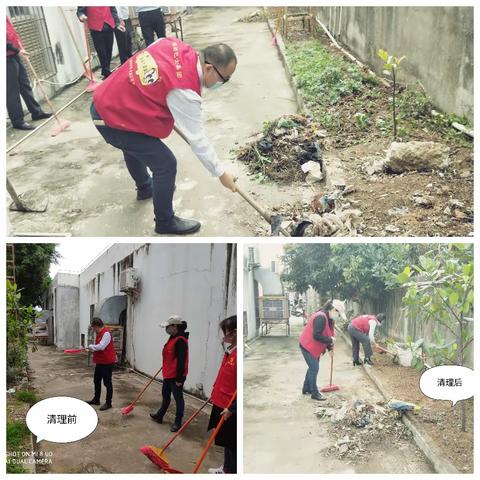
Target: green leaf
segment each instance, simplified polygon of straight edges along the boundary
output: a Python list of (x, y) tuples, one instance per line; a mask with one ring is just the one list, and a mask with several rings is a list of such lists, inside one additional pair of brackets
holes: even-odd
[(449, 301), (450, 305), (454, 306), (458, 303), (459, 297), (458, 293), (456, 292), (451, 292), (449, 296)]
[(388, 52), (382, 49), (379, 49), (377, 53), (378, 56), (386, 63), (388, 59)]

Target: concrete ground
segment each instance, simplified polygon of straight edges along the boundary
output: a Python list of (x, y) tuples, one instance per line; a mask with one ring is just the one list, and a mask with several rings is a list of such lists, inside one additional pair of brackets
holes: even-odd
[[(153, 234), (153, 210), (151, 201), (136, 202), (134, 185), (127, 171), (120, 151), (106, 144), (94, 127), (89, 116), (90, 94), (85, 94), (60, 116), (71, 121), (71, 128), (56, 137), (49, 136), (53, 125), (45, 127), (12, 151), (7, 160), (7, 173), (16, 190), (35, 204), (49, 198), (48, 210), (41, 214), (8, 213), (12, 235), (56, 233), (77, 236), (149, 236)], [(255, 190), (256, 198), (268, 207), (303, 197), (301, 188), (289, 192), (287, 187), (258, 184), (249, 179), (243, 166), (232, 160), (231, 149), (243, 144), (250, 136), (261, 129), (263, 122), (272, 120), (281, 115), (295, 113), (297, 106), (276, 48), (271, 45), (271, 35), (266, 23), (244, 23), (235, 21), (253, 11), (253, 7), (216, 7), (212, 8), (195, 8), (193, 15), (186, 16), (184, 23), (185, 40), (198, 48), (217, 42), (225, 42), (233, 47), (238, 57), (238, 67), (232, 81), (215, 92), (204, 92), (204, 110), (205, 128), (227, 170), (240, 177), (239, 184), (247, 191)], [(255, 236), (257, 225), (264, 225), (264, 221), (238, 195), (224, 189), (218, 180), (212, 178), (179, 137), (174, 133), (165, 141), (176, 155), (178, 161), (177, 188), (175, 196), (175, 207), (177, 215), (199, 219), (203, 225), (198, 236)], [(57, 108), (65, 104), (86, 87), (86, 79), (79, 82), (54, 99)], [(14, 143), (25, 133), (9, 130), (7, 134), (7, 146)]]
[[(159, 469), (138, 450), (144, 445), (163, 446), (172, 434), (169, 430), (174, 418), (174, 401), (167, 413), (164, 424), (158, 424), (149, 419), (149, 413), (158, 409), (161, 401), (161, 385), (154, 381), (130, 414), (125, 416), (119, 410), (130, 403), (147, 382), (145, 378), (134, 373), (115, 372), (113, 378), (114, 389), (113, 408), (104, 412), (97, 410), (99, 421), (96, 430), (89, 436), (77, 442), (62, 444), (42, 441), (35, 445), (38, 451), (53, 452), (53, 463), (48, 468), (47, 473), (162, 473)], [(89, 401), (93, 395), (93, 366), (87, 368), (87, 358), (86, 354), (74, 355), (66, 355), (52, 347), (39, 346), (38, 350), (30, 355), (29, 361), (35, 390), (40, 399), (56, 396), (69, 396)], [(192, 471), (210, 435), (206, 430), (210, 412), (208, 405), (167, 450), (168, 460), (171, 466), (187, 473)], [(213, 445), (210, 450), (199, 472), (207, 473), (208, 468), (217, 467), (223, 463), (223, 449)], [(185, 419), (201, 405), (201, 401), (185, 395), (186, 407)], [(102, 403), (106, 395), (103, 388), (102, 395)]]
[[(328, 436), (328, 427), (330, 420), (320, 419), (314, 414), (315, 407), (328, 402), (317, 402), (301, 392), (306, 369), (306, 365), (298, 346), (298, 338), (303, 326), (301, 318), (292, 318), (291, 335), (286, 338), (283, 326), (274, 327), (268, 336), (260, 338), (252, 344), (244, 360), (244, 473), (295, 473), (299, 474), (328, 473), (435, 473), (411, 439), (400, 442), (400, 447), (387, 444), (371, 452), (367, 463), (361, 464), (349, 463), (333, 456), (325, 458), (321, 451), (335, 444), (335, 439)], [(383, 399), (361, 368), (352, 368), (350, 348), (337, 337), (333, 383), (341, 387), (340, 391), (324, 395), (337, 395), (344, 400), (363, 399), (373, 403)], [(328, 385), (330, 357), (326, 356), (321, 359), (318, 380), (319, 388)]]

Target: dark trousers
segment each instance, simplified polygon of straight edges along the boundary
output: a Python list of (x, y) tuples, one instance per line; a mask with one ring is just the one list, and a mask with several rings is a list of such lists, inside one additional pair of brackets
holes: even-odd
[(115, 37), (118, 47), (121, 64), (125, 63), (132, 55), (132, 25), (130, 19), (125, 19), (125, 26), (126, 30), (127, 31), (123, 32), (117, 29), (114, 30)]
[(373, 355), (370, 339), (368, 335), (358, 330), (349, 323), (348, 332), (350, 335), (352, 343), (352, 356), (354, 361), (359, 361), (359, 357), (360, 343), (362, 344), (364, 352), (365, 357), (368, 358)]
[(7, 56), (7, 63), (6, 67), (7, 73), (7, 88), (6, 92), (7, 100), (7, 109), (12, 125), (18, 126), (24, 123), (24, 114), (20, 96), (22, 97), (29, 111), (33, 117), (38, 116), (43, 113), (39, 103), (35, 100), (26, 69), (18, 55)]
[(318, 394), (319, 392), (317, 385), (317, 377), (319, 369), (319, 359), (312, 356), (307, 350), (300, 346), (303, 355), (308, 367), (305, 377), (303, 388), (303, 392), (308, 392), (312, 394)]
[(143, 37), (145, 41), (147, 46), (154, 42), (154, 34), (155, 32), (158, 38), (162, 38), (166, 36), (166, 30), (164, 18), (163, 13), (160, 8), (154, 10), (143, 12), (139, 12), (138, 17)]
[[(158, 225), (167, 224), (174, 215), (172, 202), (175, 188), (176, 168), (177, 163), (174, 155), (171, 151), (162, 141), (157, 138), (138, 133), (120, 130), (108, 127), (97, 126), (98, 130), (108, 144), (122, 150), (127, 168), (136, 185), (137, 189), (142, 190), (146, 188), (151, 188), (152, 180), (149, 175), (147, 167), (151, 170), (153, 177), (153, 199), (155, 219)], [(93, 119), (100, 119), (92, 102), (91, 113)]]
[(181, 425), (184, 413), (185, 404), (183, 394), (183, 386), (177, 386), (175, 380), (176, 379), (164, 379), (162, 386), (162, 403), (160, 408), (157, 412), (156, 416), (163, 418), (170, 404), (171, 400), (172, 393), (176, 403), (175, 424)]
[(94, 376), (94, 383), (95, 393), (94, 398), (99, 401), (101, 394), (101, 388), (102, 380), (106, 388), (106, 404), (112, 404), (113, 391), (112, 378), (113, 364), (96, 364)]
[(113, 41), (114, 34), (113, 29), (109, 26), (105, 24), (103, 31), (98, 31), (90, 30), (92, 40), (100, 62), (102, 74), (103, 78), (107, 78), (111, 74), (110, 67), (112, 57)]
[(224, 463), (223, 468), (224, 472), (228, 474), (232, 474), (237, 473), (237, 467), (236, 450), (225, 447), (224, 450)]

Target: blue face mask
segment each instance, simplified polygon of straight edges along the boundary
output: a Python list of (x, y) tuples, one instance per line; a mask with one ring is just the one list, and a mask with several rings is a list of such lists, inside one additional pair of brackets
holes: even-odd
[(223, 85), (223, 82), (218, 82), (213, 85), (209, 87), (208, 86), (209, 90), (215, 90), (219, 88)]

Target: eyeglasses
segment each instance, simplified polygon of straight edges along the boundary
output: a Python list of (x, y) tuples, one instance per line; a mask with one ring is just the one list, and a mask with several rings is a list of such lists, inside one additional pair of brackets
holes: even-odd
[(230, 77), (225, 78), (219, 71), (215, 65), (209, 62), (205, 59), (205, 64), (211, 65), (215, 71), (221, 79), (223, 84), (227, 83), (230, 79)]

